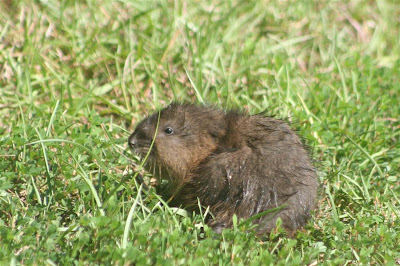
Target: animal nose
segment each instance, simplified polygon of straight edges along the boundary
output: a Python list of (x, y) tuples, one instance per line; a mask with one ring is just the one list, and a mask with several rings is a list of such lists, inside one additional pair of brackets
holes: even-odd
[(129, 137), (128, 142), (128, 144), (130, 148), (134, 148), (137, 143), (137, 140), (134, 134), (133, 134)]

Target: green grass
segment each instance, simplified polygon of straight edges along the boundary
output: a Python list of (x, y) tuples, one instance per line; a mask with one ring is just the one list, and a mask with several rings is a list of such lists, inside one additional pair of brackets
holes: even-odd
[[(219, 264), (255, 265), (264, 264), (394, 264), (400, 261), (400, 16), (400, 5), (395, 1), (190, 1), (68, 1), (1, 1), (0, 9), (0, 264), (20, 263), (25, 264), (182, 264), (198, 265)], [(127, 149), (126, 140), (137, 121), (173, 100), (212, 103), (223, 108), (241, 108), (253, 113), (265, 112), (290, 121), (309, 146), (319, 172), (321, 183), (320, 200), (311, 222), (290, 239), (281, 227), (265, 238), (256, 237), (248, 226), (237, 226), (218, 235), (205, 226), (204, 233), (199, 227), (203, 217), (176, 213), (161, 205), (155, 191), (141, 191), (135, 182), (132, 161), (140, 163)]]

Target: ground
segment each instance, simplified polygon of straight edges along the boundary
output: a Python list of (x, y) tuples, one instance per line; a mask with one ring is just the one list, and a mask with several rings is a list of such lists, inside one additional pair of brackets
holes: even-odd
[[(194, 264), (280, 265), (305, 264), (400, 264), (400, 103), (400, 5), (395, 1), (191, 1), (114, 1), (24, 0), (0, 2), (0, 261), (4, 264), (17, 263), (28, 264)], [(127, 150), (127, 139), (137, 121), (173, 100), (213, 104), (222, 108), (237, 108), (253, 114), (262, 112), (288, 121), (304, 139), (315, 162), (321, 185), (318, 204), (311, 221), (291, 238), (281, 227), (265, 237), (256, 236), (250, 226), (237, 221), (235, 227), (219, 235), (201, 226), (203, 218), (163, 206), (155, 192), (141, 189), (134, 177), (137, 173), (132, 164), (140, 161)]]

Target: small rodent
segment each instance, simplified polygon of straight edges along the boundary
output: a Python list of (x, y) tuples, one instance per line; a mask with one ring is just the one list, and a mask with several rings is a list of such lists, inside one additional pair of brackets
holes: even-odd
[(260, 234), (269, 232), (275, 228), (277, 219), (281, 218), (283, 227), (292, 232), (301, 227), (306, 223), (315, 204), (318, 185), (316, 172), (311, 163), (309, 156), (300, 139), (292, 129), (283, 121), (261, 115), (249, 115), (234, 111), (224, 111), (211, 107), (188, 104), (172, 103), (167, 107), (151, 115), (138, 124), (128, 141), (131, 150), (143, 158), (149, 153), (145, 168), (160, 178), (172, 181), (168, 189), (172, 196), (171, 205), (184, 207), (189, 210), (198, 210), (198, 198), (203, 206), (208, 206), (215, 218), (207, 222), (215, 231), (220, 232), (223, 228), (232, 226), (232, 218), (234, 214), (239, 218), (248, 218), (264, 211), (282, 206), (278, 211), (272, 212), (254, 220), (258, 225), (256, 230)]

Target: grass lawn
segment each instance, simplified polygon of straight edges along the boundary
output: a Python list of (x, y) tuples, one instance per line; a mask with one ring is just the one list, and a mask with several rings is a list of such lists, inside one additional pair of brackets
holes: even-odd
[[(160, 0), (136, 1), (9, 0), (0, 2), (0, 264), (51, 265), (91, 264), (234, 265), (359, 264), (400, 264), (400, 2), (387, 0), (371, 1), (230, 1)], [(182, 211), (177, 213), (162, 205), (154, 190), (142, 190), (136, 182), (132, 162), (140, 163), (127, 149), (127, 139), (137, 121), (173, 100), (210, 103), (223, 108), (237, 108), (253, 113), (263, 112), (290, 121), (310, 148), (321, 183), (318, 205), (311, 221), (291, 239), (281, 227), (264, 238), (257, 237), (248, 225), (234, 227), (218, 235), (207, 227), (201, 230), (202, 215), (193, 216)]]

